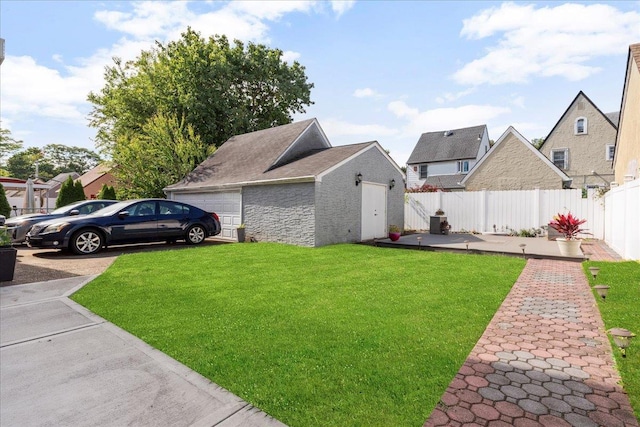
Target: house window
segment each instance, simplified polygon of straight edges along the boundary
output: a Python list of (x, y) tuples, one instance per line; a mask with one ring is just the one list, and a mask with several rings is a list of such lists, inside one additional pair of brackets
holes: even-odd
[(465, 173), (469, 171), (469, 161), (458, 161), (457, 164), (457, 172), (460, 173)]
[(551, 159), (555, 166), (561, 169), (568, 169), (568, 149), (561, 149), (559, 150), (551, 150)]
[(428, 176), (428, 166), (426, 165), (420, 165), (420, 179), (426, 179)]
[(615, 145), (612, 144), (608, 145), (610, 144), (606, 145), (606, 160), (613, 160), (615, 151)]
[(587, 134), (587, 119), (584, 117), (580, 117), (576, 119), (574, 127), (574, 132), (576, 135)]

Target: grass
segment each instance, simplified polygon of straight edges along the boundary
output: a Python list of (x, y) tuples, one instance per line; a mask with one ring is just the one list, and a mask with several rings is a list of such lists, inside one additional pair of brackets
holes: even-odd
[(378, 248), (359, 245), (339, 245), (313, 249), (266, 243), (218, 246), (120, 256), (106, 272), (74, 295), (73, 299), (290, 426), (422, 425), (459, 369), (522, 270), (525, 261), (517, 258), (453, 254)]
[[(606, 329), (617, 328), (624, 328), (636, 333), (637, 337), (632, 339), (630, 346), (626, 351), (628, 356), (624, 359), (611, 339), (611, 343), (617, 368), (622, 378), (623, 386), (629, 396), (636, 418), (640, 420), (640, 263), (634, 262), (586, 262), (583, 266), (591, 285), (606, 284), (610, 286), (606, 301), (602, 301), (600, 297), (594, 291)], [(595, 281), (587, 269), (592, 266), (599, 267), (600, 271)]]

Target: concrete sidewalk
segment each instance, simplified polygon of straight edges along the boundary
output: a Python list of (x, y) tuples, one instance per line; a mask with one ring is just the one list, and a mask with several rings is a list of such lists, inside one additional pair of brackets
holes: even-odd
[(425, 424), (425, 426), (452, 426), (473, 425), (495, 427), (518, 426), (637, 427), (638, 423), (633, 413), (628, 397), (618, 384), (620, 379), (614, 367), (612, 352), (596, 302), (580, 264), (575, 262), (530, 259), (514, 286)]
[(96, 276), (79, 277), (0, 288), (0, 421), (1, 426), (27, 425), (31, 426), (54, 425), (109, 426), (135, 425), (144, 426), (285, 426), (283, 424), (133, 336), (76, 304), (66, 297)]

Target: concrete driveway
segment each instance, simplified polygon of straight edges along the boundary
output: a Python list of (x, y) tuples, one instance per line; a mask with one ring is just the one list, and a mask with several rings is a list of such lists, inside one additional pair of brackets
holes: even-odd
[[(119, 255), (126, 254), (162, 250), (178, 250), (193, 247), (180, 242), (174, 244), (156, 243), (108, 247), (95, 255), (85, 256), (78, 256), (66, 251), (30, 248), (24, 245), (18, 247), (17, 262), (13, 281), (7, 282), (0, 282), (0, 286), (7, 286), (83, 276), (102, 274), (110, 266)], [(201, 246), (224, 244), (229, 242), (209, 237)]]
[(52, 252), (43, 259), (53, 256), (56, 267), (37, 265), (37, 252), (31, 253), (21, 249), (22, 262), (32, 256), (30, 265), (35, 265), (38, 274), (50, 270), (65, 272), (71, 277), (20, 285), (4, 286), (0, 291), (0, 426), (34, 426), (68, 425), (97, 426), (285, 426), (278, 421), (157, 350), (72, 301), (67, 297), (97, 276), (78, 275), (86, 269), (102, 272), (118, 256), (107, 252), (88, 259)]

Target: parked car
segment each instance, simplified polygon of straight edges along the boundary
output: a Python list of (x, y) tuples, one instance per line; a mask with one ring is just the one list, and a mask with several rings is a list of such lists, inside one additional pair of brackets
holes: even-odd
[(107, 206), (117, 203), (115, 200), (87, 200), (72, 203), (57, 209), (49, 213), (40, 213), (23, 215), (11, 218), (6, 221), (6, 226), (10, 229), (13, 243), (23, 243), (26, 238), (26, 234), (33, 225), (40, 222), (64, 217), (80, 215), (86, 215), (97, 211)]
[(4, 226), (5, 225), (6, 217), (4, 215), (0, 214), (0, 226)]
[(185, 240), (187, 244), (200, 244), (208, 237), (218, 235), (222, 229), (217, 214), (205, 211), (194, 206), (179, 202), (161, 199), (141, 199), (116, 203), (92, 214), (80, 217), (58, 219), (39, 223), (33, 226), (26, 236), (28, 245), (32, 247), (68, 249), (77, 254), (92, 254), (109, 245), (161, 241), (174, 242), (178, 240)]

